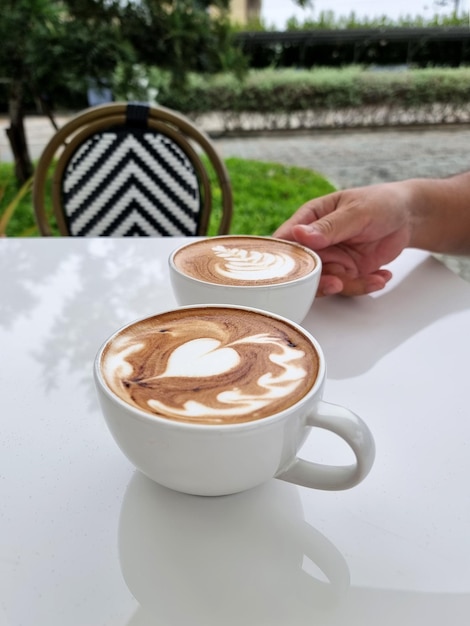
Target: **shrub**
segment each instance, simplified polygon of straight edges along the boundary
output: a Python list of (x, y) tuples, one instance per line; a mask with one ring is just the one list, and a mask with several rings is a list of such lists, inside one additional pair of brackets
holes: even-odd
[(309, 70), (251, 70), (243, 82), (228, 74), (205, 78), (199, 76), (191, 78), (187, 89), (182, 93), (171, 91), (168, 84), (160, 89), (159, 100), (160, 104), (188, 113), (199, 114), (214, 111), (237, 113), (248, 112), (290, 113), (315, 109), (337, 109), (345, 107), (359, 107), (367, 105), (396, 104), (411, 106), (433, 103), (461, 104), (469, 103), (470, 67), (420, 69), (404, 68), (394, 71), (376, 71), (355, 66), (340, 69), (324, 68)]

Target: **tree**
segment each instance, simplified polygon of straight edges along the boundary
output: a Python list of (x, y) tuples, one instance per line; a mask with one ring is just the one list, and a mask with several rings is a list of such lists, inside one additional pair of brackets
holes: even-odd
[(50, 116), (52, 123), (52, 103), (57, 89), (83, 93), (86, 88), (86, 81), (96, 78), (100, 80), (111, 75), (118, 62), (125, 58), (132, 59), (132, 49), (119, 37), (119, 24), (114, 21), (117, 6), (111, 2), (98, 2), (86, 1), (78, 4), (94, 6), (95, 12), (86, 14), (73, 13), (73, 6), (69, 7), (64, 0), (3, 0), (0, 16), (0, 66), (3, 80), (7, 82), (9, 125), (7, 134), (15, 160), (15, 173), (19, 182), (23, 183), (32, 175), (33, 167), (26, 140), (24, 125), (25, 103), (33, 97), (41, 111)]
[(55, 96), (61, 92), (85, 94), (89, 82), (111, 84), (114, 71), (118, 64), (126, 65), (131, 76), (133, 63), (138, 62), (170, 69), (176, 85), (182, 85), (188, 70), (218, 71), (236, 63), (231, 56), (230, 28), (225, 13), (229, 0), (177, 0), (172, 2), (157, 0), (128, 1), (112, 0), (3, 0), (0, 15), (0, 79), (7, 83), (9, 124), (7, 133), (15, 161), (15, 173), (19, 182), (27, 181), (33, 171), (24, 129), (25, 102), (32, 97), (42, 112), (48, 114), (54, 124), (52, 112)]
[[(242, 52), (235, 46), (233, 34), (227, 13), (230, 0), (3, 0), (0, 15), (0, 79), (7, 82), (9, 125), (7, 133), (15, 161), (15, 173), (20, 184), (29, 179), (33, 171), (24, 129), (25, 102), (33, 98), (41, 112), (48, 114), (53, 124), (54, 101), (61, 92), (85, 94), (90, 82), (111, 85), (116, 67), (124, 66), (130, 79), (135, 62), (171, 71), (173, 88), (183, 89), (188, 72), (242, 71), (244, 64)], [(308, 0), (296, 0), (301, 5), (308, 4)]]
[(237, 51), (227, 12), (230, 0), (175, 0), (171, 2), (163, 2), (159, 0), (140, 0), (136, 2), (128, 2), (122, 11), (122, 21), (123, 35), (132, 45), (141, 63), (171, 72), (173, 86), (176, 90), (183, 88), (189, 72), (211, 73), (221, 71), (242, 69), (244, 65), (242, 52)]

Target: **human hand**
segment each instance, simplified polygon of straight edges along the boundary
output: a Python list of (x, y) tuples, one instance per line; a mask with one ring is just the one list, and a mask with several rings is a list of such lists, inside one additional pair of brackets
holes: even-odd
[(323, 266), (318, 295), (340, 294), (349, 296), (366, 294), (382, 289), (392, 276), (391, 272), (380, 268), (395, 258), (409, 245), (411, 233), (410, 195), (406, 183), (397, 182), (339, 191), (307, 202), (296, 211), (293, 216), (274, 232), (275, 237), (296, 241), (316, 251), (321, 257)]

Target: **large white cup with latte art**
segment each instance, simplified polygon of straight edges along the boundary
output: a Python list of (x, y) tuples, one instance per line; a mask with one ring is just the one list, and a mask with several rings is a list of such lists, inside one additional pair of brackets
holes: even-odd
[[(374, 458), (374, 442), (369, 429), (359, 417), (346, 408), (324, 402), (322, 398), (325, 376), (325, 360), (318, 342), (298, 325), (279, 316), (255, 309), (222, 305), (182, 307), (131, 323), (111, 336), (99, 351), (95, 359), (94, 376), (100, 402), (106, 422), (117, 444), (134, 465), (157, 483), (178, 491), (200, 495), (221, 495), (243, 491), (275, 477), (312, 488), (335, 490), (347, 489), (361, 482), (369, 472)], [(296, 456), (307, 436), (315, 437), (316, 428), (328, 429), (344, 440), (354, 452), (354, 464), (340, 467), (314, 463)]]
[(321, 273), (321, 259), (315, 252), (299, 244), (270, 237), (234, 235), (226, 235), (193, 241), (178, 248), (169, 256), (170, 277), (177, 302), (181, 305), (212, 303), (230, 304), (255, 307), (279, 314), (299, 323), (305, 318), (315, 298)]

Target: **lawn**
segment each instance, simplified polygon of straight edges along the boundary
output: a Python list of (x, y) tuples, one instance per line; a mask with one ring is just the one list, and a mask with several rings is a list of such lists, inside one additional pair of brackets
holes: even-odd
[[(225, 161), (231, 178), (234, 200), (234, 212), (230, 232), (234, 234), (246, 234), (269, 235), (301, 205), (308, 199), (326, 194), (334, 190), (334, 186), (319, 174), (307, 169), (273, 163), (245, 160), (237, 158), (230, 158)], [(11, 216), (5, 214), (18, 193), (13, 174), (13, 166), (8, 163), (0, 163), (0, 235), (5, 234), (10, 237), (21, 236), (39, 236), (35, 223), (30, 190), (20, 199)], [(210, 235), (216, 234), (216, 226), (220, 203), (216, 194), (214, 200), (214, 209), (209, 231)]]

